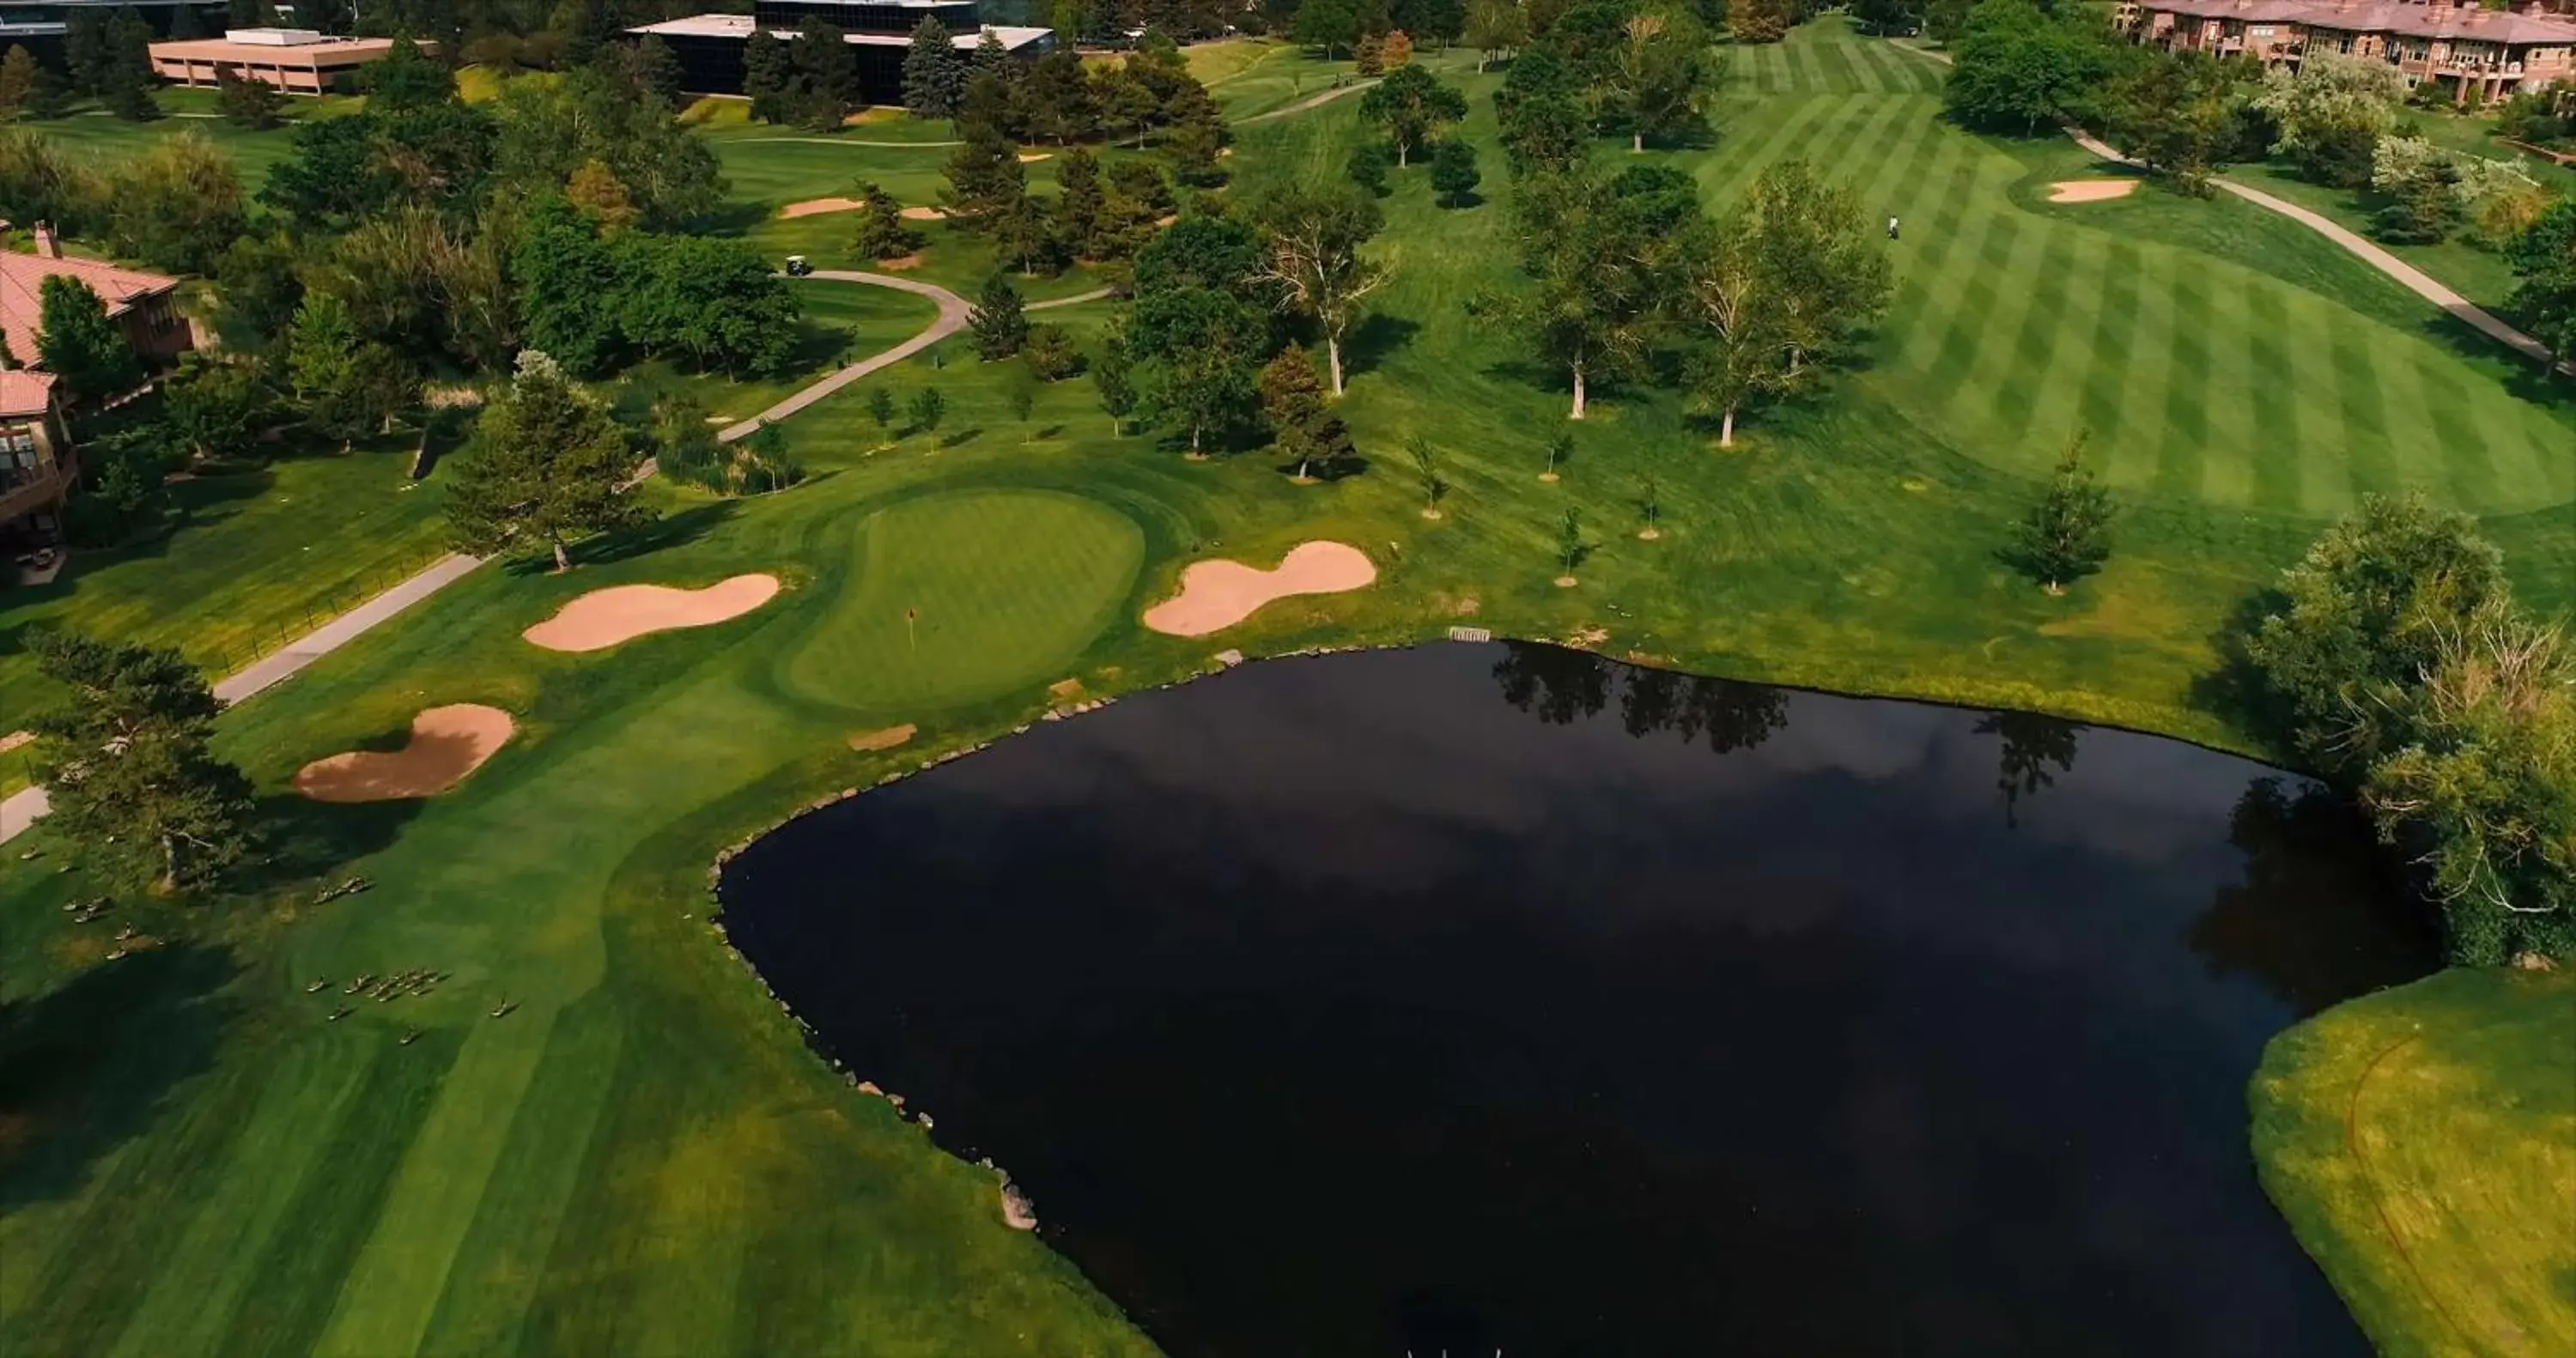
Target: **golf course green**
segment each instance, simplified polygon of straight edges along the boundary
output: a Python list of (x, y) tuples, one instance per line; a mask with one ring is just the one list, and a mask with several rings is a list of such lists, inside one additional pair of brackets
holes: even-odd
[[(707, 919), (709, 863), (803, 807), (994, 738), (1063, 704), (1061, 680), (1110, 696), (1207, 673), (1219, 652), (1416, 643), (1462, 623), (1712, 675), (2049, 713), (2274, 754), (2208, 687), (2231, 616), (2363, 493), (2413, 488), (2481, 517), (2532, 607), (2576, 605), (2576, 385), (2542, 382), (2526, 363), (2302, 228), (2227, 197), (2045, 204), (2047, 184), (2089, 172), (2071, 144), (2001, 144), (1940, 121), (1937, 66), (1826, 17), (1737, 60), (1708, 147), (1599, 157), (1681, 164), (1718, 204), (1791, 155), (1857, 187), (1865, 212), (1902, 217), (1894, 303), (1862, 368), (1815, 401), (1758, 412), (1724, 451), (1666, 387), (1599, 390), (1558, 481), (1538, 480), (1567, 400), (1515, 336), (1471, 321), (1466, 300), (1514, 279), (1489, 76), (1458, 50), (1424, 58), (1468, 92), (1486, 200), (1440, 208), (1421, 168), (1398, 173), (1375, 252), (1396, 269), (1352, 343), (1347, 418), (1368, 470), (1306, 485), (1270, 450), (1194, 462), (1152, 434), (1117, 435), (1086, 380), (1044, 384), (1024, 419), (1010, 400), (1018, 364), (979, 364), (962, 336), (854, 385), (777, 426), (811, 478), (789, 491), (731, 501), (656, 484), (657, 524), (583, 550), (573, 572), (496, 561), (223, 718), (217, 749), (252, 774), (277, 825), (271, 860), (242, 895), (186, 905), (134, 895), (85, 925), (65, 905), (100, 894), (71, 845), (39, 826), (0, 859), (0, 1354), (1149, 1354), (1146, 1337), (1039, 1238), (1005, 1225), (995, 1173), (935, 1149), (917, 1121), (816, 1056)], [(117, 632), (219, 653), (224, 631), (286, 613), (326, 559), (351, 571), (436, 547), (438, 481), (397, 493), (389, 453), (282, 466), (265, 492), (334, 496), (336, 534), (283, 542), (211, 523), (37, 603), (0, 595), (0, 622), (97, 624), (137, 591), (162, 602)], [(937, 129), (902, 119), (800, 143), (746, 123), (710, 126), (753, 241), (855, 268), (847, 215), (770, 215), (873, 177), (911, 203), (933, 191)], [(456, 790), (421, 801), (326, 806), (291, 792), (294, 770), (335, 751), (396, 748), (421, 708), (474, 701), (509, 710), (518, 734)], [(1270, 565), (1311, 539), (1358, 547), (1378, 570), (1368, 589), (1282, 600), (1207, 638), (1164, 637), (1138, 620), (1199, 559)], [(2121, 507), (2108, 567), (2058, 598), (1997, 556), (2052, 460), (2080, 427)], [(748, 615), (584, 654), (545, 651), (519, 634), (585, 592), (625, 583), (700, 586), (750, 571), (778, 575), (784, 592)], [(1340, 169), (1361, 128), (1348, 98), (1235, 129), (1238, 194)], [(2302, 1237), (2382, 1339), (2419, 1320), (2360, 1300), (2385, 1270), (2337, 1250), (2343, 1202), (2284, 1188), (2308, 1173), (2285, 1159), (2267, 1173)], [(2312, 1151), (2353, 1034), (2299, 1030), (2338, 1052), (2316, 1074), (2257, 1089), (2259, 1142)], [(1267, 112), (1349, 68), (1270, 49), (1214, 92)], [(878, 349), (930, 320), (920, 299), (818, 280), (852, 298), (815, 308)], [(2497, 1221), (2574, 1192), (2564, 1162), (2534, 1161), (2466, 1213)], [(422, 967), (450, 974), (435, 993), (334, 1011), (353, 977)], [(865, 409), (871, 387), (946, 397), (936, 431), (879, 430)], [(923, 277), (965, 289), (990, 259), (935, 225)], [(2576, 1333), (2565, 1287), (2509, 1311), (2526, 1336)], [(1408, 438), (1426, 439), (1450, 488), (1436, 521), (1404, 467)], [(2545, 1012), (2495, 1042), (2566, 1030), (2565, 986), (2532, 981)], [(1092, 345), (1109, 302), (1041, 312)], [(1553, 546), (1570, 510), (1587, 549), (1568, 589)], [(918, 733), (897, 750), (853, 750), (852, 736), (905, 723)], [(315, 905), (316, 887), (356, 874), (373, 890)], [(159, 943), (107, 961), (114, 929)], [(1650, 479), (1661, 536), (1639, 538)], [(1087, 291), (1078, 271), (1030, 295)], [(2571, 1265), (2547, 1240), (2517, 1257)]]

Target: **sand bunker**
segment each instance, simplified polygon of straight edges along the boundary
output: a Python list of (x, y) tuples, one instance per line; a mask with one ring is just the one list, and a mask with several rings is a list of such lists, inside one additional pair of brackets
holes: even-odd
[(739, 575), (702, 589), (693, 590), (654, 585), (620, 586), (594, 591), (572, 600), (550, 618), (523, 631), (523, 639), (549, 650), (583, 652), (605, 649), (651, 632), (716, 624), (754, 610), (773, 598), (780, 588), (775, 576), (763, 573)]
[(2052, 183), (2048, 201), (2059, 203), (2074, 203), (2098, 201), (2120, 198), (2128, 195), (2136, 188), (2138, 181), (2133, 179), (2090, 179), (2073, 181), (2061, 181)]
[(929, 206), (909, 206), (901, 209), (899, 215), (902, 219), (915, 220), (942, 220), (947, 215), (943, 209)]
[(874, 752), (897, 748), (909, 742), (917, 732), (914, 724), (906, 723), (901, 725), (853, 735), (848, 738), (848, 745), (853, 751)]
[(480, 704), (453, 704), (423, 710), (413, 719), (409, 744), (395, 752), (354, 751), (338, 754), (304, 765), (292, 782), (301, 795), (322, 802), (351, 803), (428, 797), (456, 785), (499, 750), (514, 732), (514, 719), (505, 710)]
[(1052, 158), (1052, 153), (1038, 152), (1023, 152), (1018, 154), (1017, 159), (1022, 163), (1033, 163), (1045, 161)]
[(826, 197), (789, 204), (779, 209), (778, 216), (784, 220), (808, 216), (856, 210), (864, 205), (861, 201), (845, 197)]
[(1143, 621), (1152, 630), (1178, 636), (1201, 636), (1239, 623), (1272, 600), (1298, 595), (1343, 592), (1362, 588), (1376, 579), (1375, 567), (1364, 553), (1346, 544), (1328, 541), (1308, 541), (1288, 552), (1277, 569), (1267, 571), (1228, 560), (1199, 561), (1183, 570), (1180, 593), (1146, 611)]

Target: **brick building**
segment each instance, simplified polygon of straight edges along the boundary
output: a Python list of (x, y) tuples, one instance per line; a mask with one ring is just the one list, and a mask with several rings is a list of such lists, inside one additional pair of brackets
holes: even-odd
[[(220, 39), (154, 41), (148, 48), (156, 75), (177, 84), (212, 87), (219, 70), (229, 70), (238, 78), (261, 81), (291, 94), (313, 95), (353, 89), (358, 68), (385, 56), (395, 44), (392, 38), (333, 38), (312, 30), (274, 28), (228, 29)], [(423, 50), (434, 50), (435, 44), (423, 42)]]

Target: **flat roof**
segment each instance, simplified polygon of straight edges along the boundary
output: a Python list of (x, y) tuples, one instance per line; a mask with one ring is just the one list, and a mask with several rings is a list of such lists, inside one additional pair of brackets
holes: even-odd
[[(700, 14), (629, 28), (627, 33), (748, 40), (758, 25), (752, 15), (720, 14)], [(1015, 50), (1053, 34), (1051, 28), (993, 25), (953, 35), (951, 44), (962, 50), (974, 50), (986, 33), (994, 36), (1006, 50)], [(909, 47), (910, 34), (844, 33), (845, 44)], [(785, 41), (797, 35), (794, 28), (769, 28), (771, 36)]]
[[(381, 58), (394, 47), (396, 38), (332, 38), (310, 43), (241, 42), (224, 39), (163, 40), (147, 44), (152, 58), (216, 63), (305, 65), (361, 63)], [(425, 42), (420, 44), (427, 51), (433, 45)]]

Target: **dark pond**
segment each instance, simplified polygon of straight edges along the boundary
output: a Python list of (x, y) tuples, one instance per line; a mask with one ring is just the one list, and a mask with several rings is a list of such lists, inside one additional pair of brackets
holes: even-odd
[(934, 1115), (942, 1144), (1005, 1164), (1035, 1200), (1047, 1237), (1174, 1355), (1920, 1354), (2359, 1355), (2364, 1341), (2259, 1190), (2246, 1151), (2244, 1087), (2266, 1038), (2309, 1011), (2431, 969), (2433, 957), (2351, 817), (2298, 780), (2180, 743), (2033, 718), (1823, 696), (1642, 671), (1547, 647), (1456, 646), (1267, 663), (1055, 725), (792, 824), (734, 860), (722, 888), (733, 939), (835, 1057)]

